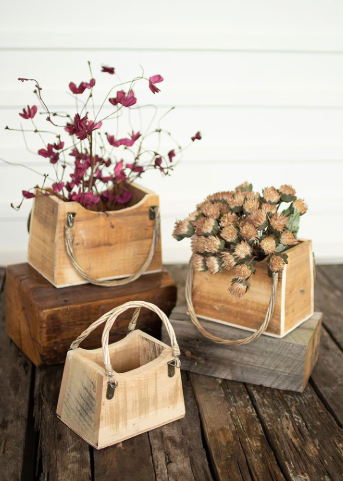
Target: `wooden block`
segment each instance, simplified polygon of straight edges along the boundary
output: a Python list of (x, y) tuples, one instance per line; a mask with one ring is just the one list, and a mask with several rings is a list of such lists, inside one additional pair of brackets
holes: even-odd
[[(256, 274), (249, 279), (251, 286), (242, 299), (235, 298), (229, 294), (228, 289), (234, 276), (233, 272), (227, 271), (213, 275), (209, 271), (203, 272), (194, 272), (192, 297), (195, 312), (198, 317), (254, 331), (260, 327), (265, 318), (271, 294), (272, 279), (268, 274), (267, 258), (256, 264)], [(288, 262), (283, 271), (278, 283), (277, 294), (274, 312), (265, 334), (278, 337), (282, 337), (303, 322), (311, 317), (314, 312), (314, 280), (312, 242), (308, 240), (302, 240), (299, 244), (287, 250)]]
[[(133, 194), (128, 207), (117, 211), (103, 212), (89, 211), (76, 202), (65, 202), (56, 196), (45, 195), (37, 189), (31, 217), (29, 247), (28, 252), (28, 262), (35, 268), (56, 287), (63, 287), (88, 283), (76, 271), (66, 251), (64, 233), (68, 212), (75, 213), (73, 230), (74, 240), (73, 244), (76, 260), (84, 271), (92, 277), (98, 279), (116, 278), (130, 275), (138, 271), (147, 259), (151, 246), (155, 221), (149, 218), (149, 206), (159, 206), (159, 198), (157, 194), (136, 184), (127, 187)], [(162, 271), (161, 244), (160, 239), (155, 255), (146, 273)]]
[(62, 382), (57, 409), (57, 414), (64, 423), (97, 449), (101, 449), (120, 442), (142, 433), (184, 417), (185, 411), (180, 369), (176, 368), (173, 376), (169, 376), (169, 368), (168, 363), (174, 361), (172, 348), (158, 340), (139, 330), (132, 331), (123, 339), (109, 346), (109, 353), (115, 379), (118, 383), (114, 395), (111, 399), (107, 399), (108, 379), (103, 364), (103, 349), (89, 350), (78, 348), (68, 352)]
[[(177, 289), (169, 274), (165, 271), (143, 276), (127, 286), (110, 288), (94, 286), (89, 284), (62, 289), (56, 289), (32, 267), (25, 263), (7, 267), (6, 331), (8, 335), (35, 365), (62, 363), (71, 344), (93, 321), (113, 308), (129, 301), (142, 300), (157, 304), (168, 316), (175, 305)], [(138, 328), (159, 339), (161, 331), (161, 322), (155, 314), (143, 308), (138, 321)], [(117, 321), (110, 334), (111, 343), (125, 337), (128, 324), (132, 316), (133, 310), (129, 310), (122, 314)], [(92, 349), (101, 346), (101, 327), (94, 331), (84, 342), (83, 347)]]
[[(263, 335), (254, 342), (239, 346), (228, 346), (217, 344), (202, 336), (190, 320), (185, 307), (175, 307), (170, 318), (176, 334), (181, 352), (182, 369), (191, 372), (232, 380), (281, 389), (302, 392), (305, 387), (317, 360), (322, 320), (322, 313), (315, 312), (312, 317), (290, 333), (281, 339)], [(224, 339), (239, 339), (247, 336), (247, 331), (207, 321), (202, 321), (202, 325), (211, 332)], [(166, 339), (167, 334), (163, 328), (162, 333), (162, 339)]]

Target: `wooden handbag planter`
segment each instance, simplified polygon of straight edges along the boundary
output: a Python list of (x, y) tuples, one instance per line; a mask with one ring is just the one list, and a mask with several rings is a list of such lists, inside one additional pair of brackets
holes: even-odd
[[(61, 420), (90, 444), (98, 449), (120, 442), (139, 434), (184, 417), (185, 409), (180, 373), (179, 350), (174, 331), (166, 315), (155, 305), (141, 301), (127, 303), (110, 311), (93, 324), (73, 342), (67, 356), (57, 409), (57, 414)], [(170, 337), (171, 347), (134, 328), (142, 306), (156, 312), (163, 322)], [(109, 331), (119, 315), (132, 307), (136, 308), (128, 329), (128, 334), (126, 338), (109, 346)], [(79, 344), (91, 331), (106, 321), (102, 337), (102, 348), (90, 351), (79, 348)]]
[[(226, 324), (251, 331), (259, 330), (266, 319), (266, 313), (270, 304), (272, 280), (268, 273), (267, 258), (255, 265), (257, 273), (251, 277), (250, 287), (243, 299), (234, 298), (228, 293), (228, 289), (234, 276), (229, 270), (214, 275), (208, 272), (194, 272), (193, 281), (189, 287), (189, 299), (192, 298), (193, 307), (188, 302), (188, 311), (194, 310), (195, 315), (191, 312), (192, 321), (201, 329), (197, 322), (196, 317)], [(314, 312), (314, 263), (312, 249), (312, 242), (308, 240), (300, 240), (299, 244), (286, 251), (288, 257), (288, 261), (276, 286), (274, 309), (264, 334), (277, 337), (282, 337), (312, 316)]]
[(77, 285), (98, 280), (100, 285), (106, 285), (103, 280), (131, 276), (133, 281), (143, 272), (148, 273), (156, 272), (162, 270), (161, 245), (159, 230), (159, 197), (151, 191), (135, 184), (131, 184), (127, 186), (133, 195), (127, 208), (118, 211), (100, 212), (87, 210), (76, 202), (65, 202), (54, 195), (46, 195), (41, 190), (36, 190), (30, 225), (30, 233), (28, 253), (28, 262), (56, 287), (63, 287)]

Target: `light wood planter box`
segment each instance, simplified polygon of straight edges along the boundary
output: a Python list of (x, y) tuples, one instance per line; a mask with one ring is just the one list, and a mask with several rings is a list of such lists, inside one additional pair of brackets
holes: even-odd
[[(136, 184), (132, 184), (127, 187), (133, 194), (128, 207), (122, 210), (106, 212), (98, 212), (87, 210), (76, 202), (64, 202), (56, 196), (48, 196), (37, 189), (31, 217), (28, 256), (28, 262), (42, 275), (56, 287), (64, 287), (88, 283), (76, 271), (66, 251), (64, 233), (68, 211), (76, 214), (73, 228), (75, 257), (82, 269), (90, 276), (97, 279), (107, 279), (124, 277), (135, 273), (141, 268), (148, 256), (152, 242), (155, 219), (150, 219), (149, 212), (150, 207), (159, 206), (159, 196), (153, 192)], [(161, 240), (159, 240), (157, 251), (146, 273), (161, 271), (162, 267), (161, 246)]]
[[(213, 275), (209, 271), (203, 272), (194, 272), (192, 296), (195, 312), (198, 317), (245, 329), (249, 331), (254, 331), (260, 327), (265, 318), (271, 294), (272, 279), (268, 274), (267, 259), (256, 264), (256, 274), (250, 278), (251, 287), (242, 299), (237, 299), (230, 295), (228, 289), (235, 274), (227, 271)], [(313, 315), (314, 311), (314, 263), (312, 249), (312, 242), (308, 240), (301, 240), (297, 245), (287, 251), (288, 262), (283, 271), (278, 283), (276, 302), (274, 312), (267, 329), (264, 334), (281, 338)]]
[(120, 442), (139, 434), (184, 417), (185, 409), (181, 380), (180, 369), (176, 368), (173, 377), (168, 376), (168, 362), (174, 359), (172, 348), (137, 329), (120, 341), (109, 346), (110, 358), (118, 385), (112, 399), (107, 399), (106, 395), (108, 380), (103, 365), (103, 355), (102, 348), (90, 351), (79, 348), (68, 352), (63, 377), (57, 410), (57, 414), (63, 422), (89, 443), (98, 449)]

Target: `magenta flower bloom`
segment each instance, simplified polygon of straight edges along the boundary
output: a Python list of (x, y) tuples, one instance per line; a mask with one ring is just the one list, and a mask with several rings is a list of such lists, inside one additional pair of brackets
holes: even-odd
[(122, 160), (116, 164), (114, 171), (115, 177), (117, 181), (124, 180), (126, 180), (127, 177), (123, 169), (124, 165)]
[(136, 141), (141, 136), (140, 132), (138, 132), (135, 134), (132, 130), (132, 134), (130, 134), (131, 139), (122, 139), (120, 140), (121, 144), (126, 146), (129, 147), (133, 146)]
[(176, 156), (174, 155), (176, 155), (174, 150), (175, 149), (171, 150), (168, 154), (169, 161), (172, 162), (174, 157)]
[(125, 165), (133, 171), (133, 172), (137, 172), (140, 173), (144, 172), (144, 168), (143, 167), (138, 165), (134, 163), (135, 164), (127, 164)]
[(63, 182), (58, 182), (60, 183), (56, 183), (52, 184), (52, 188), (56, 193), (60, 193), (63, 188), (65, 185), (65, 183)]
[(22, 193), (23, 197), (28, 198), (26, 199), (34, 198), (35, 196), (35, 194), (25, 190), (23, 190)]
[(79, 191), (79, 193), (77, 194), (73, 194), (71, 197), (73, 201), (79, 202), (82, 206), (87, 207), (89, 207), (96, 203), (100, 201), (100, 197), (93, 194), (93, 192), (87, 192), (83, 193)]
[(87, 82), (86, 84), (86, 88), (90, 89), (94, 87), (96, 82), (96, 81), (93, 77), (88, 84)]
[(104, 202), (108, 202), (108, 200), (111, 204), (114, 200), (115, 202), (115, 196), (111, 190), (106, 190), (101, 194), (101, 198)]
[(37, 108), (35, 105), (30, 108), (28, 104), (27, 109), (23, 109), (23, 113), (19, 113), (20, 116), (25, 119), (33, 119), (35, 116), (37, 112)]
[(155, 165), (156, 167), (160, 167), (162, 163), (162, 159), (163, 158), (159, 157), (155, 159)]
[(102, 68), (101, 72), (108, 73), (112, 75), (114, 75), (115, 72), (115, 68), (114, 67), (110, 67), (103, 65)]
[(124, 91), (123, 90), (117, 92), (117, 96), (114, 98), (110, 98), (109, 101), (112, 105), (117, 106), (115, 105), (121, 104), (126, 107), (129, 107), (137, 103), (137, 99), (134, 95), (134, 93), (131, 89), (127, 95), (126, 95)]
[(121, 144), (121, 140), (115, 140), (115, 139), (114, 135), (111, 135), (107, 134), (107, 139), (110, 145), (114, 147), (119, 147)]
[(45, 158), (48, 158), (54, 155), (54, 148), (52, 144), (48, 144), (47, 149), (40, 149), (37, 153)]
[(157, 83), (159, 83), (163, 81), (164, 80), (162, 76), (160, 75), (155, 75), (149, 78), (149, 87), (153, 94), (157, 93), (161, 90), (154, 85)]
[(72, 82), (70, 82), (69, 85), (69, 87), (73, 94), (82, 94), (85, 90), (87, 88), (87, 84), (85, 82), (81, 82), (78, 87)]
[(197, 140), (201, 140), (202, 139), (201, 134), (199, 131), (194, 135), (196, 136), (192, 136), (191, 139), (193, 142), (197, 139)]
[(83, 140), (87, 138), (94, 130), (101, 128), (102, 124), (102, 122), (98, 122), (96, 125), (93, 121), (89, 121), (87, 125), (84, 127), (85, 128), (77, 133), (76, 132), (76, 137), (81, 140)]
[(117, 199), (117, 203), (122, 204), (126, 203), (131, 199), (132, 195), (131, 191), (125, 190), (124, 191)]
[(62, 150), (64, 146), (64, 142), (60, 141), (58, 144), (56, 143), (53, 144), (53, 148), (56, 150)]

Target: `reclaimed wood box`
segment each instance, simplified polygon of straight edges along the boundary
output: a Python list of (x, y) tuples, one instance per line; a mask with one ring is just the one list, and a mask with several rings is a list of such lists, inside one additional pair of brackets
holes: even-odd
[[(303, 392), (318, 358), (322, 321), (322, 313), (316, 312), (306, 321), (282, 338), (267, 336), (263, 334), (253, 342), (238, 346), (230, 346), (215, 343), (202, 335), (191, 321), (184, 306), (176, 306), (169, 318), (177, 337), (181, 353), (181, 369), (199, 374), (286, 390)], [(203, 320), (202, 324), (205, 329), (220, 338), (234, 340), (246, 337), (246, 333), (243, 329)], [(166, 330), (162, 328), (162, 340), (166, 341), (168, 337)]]
[[(119, 278), (136, 273), (147, 259), (152, 242), (155, 222), (151, 215), (150, 207), (159, 207), (159, 196), (153, 192), (136, 184), (130, 184), (127, 188), (131, 191), (132, 197), (127, 207), (121, 210), (105, 212), (89, 211), (76, 202), (65, 202), (54, 195), (47, 195), (37, 189), (31, 216), (28, 255), (28, 263), (57, 288), (88, 283), (85, 279), (77, 272), (68, 255), (65, 244), (65, 227), (67, 220), (67, 215), (70, 211), (75, 214), (72, 230), (74, 238), (73, 246), (76, 259), (81, 268), (90, 276), (99, 280)], [(161, 242), (159, 238), (156, 252), (146, 273), (162, 271)]]
[[(25, 263), (7, 267), (6, 275), (6, 332), (14, 342), (36, 366), (63, 363), (72, 341), (98, 317), (113, 308), (129, 300), (144, 300), (155, 304), (169, 315), (176, 302), (177, 287), (166, 271), (146, 275), (126, 286), (106, 288), (90, 285), (75, 286), (64, 289), (56, 289), (32, 267)], [(161, 322), (155, 314), (144, 309), (139, 319), (138, 328), (159, 339), (161, 332)], [(110, 338), (112, 342), (120, 340), (125, 336), (132, 312), (126, 312), (117, 321)], [(85, 341), (85, 347), (92, 349), (100, 346), (101, 340), (101, 329), (96, 329)]]
[[(169, 325), (168, 332), (172, 331), (172, 347), (138, 330), (133, 330), (121, 341), (108, 345), (105, 332), (109, 330), (114, 321), (108, 318), (102, 339), (102, 348), (94, 350), (86, 350), (78, 347), (78, 340), (73, 344), (67, 355), (57, 409), (57, 415), (66, 425), (98, 450), (184, 417), (185, 409), (182, 387), (180, 369), (174, 365), (175, 358), (173, 348), (177, 345), (173, 328)], [(136, 307), (145, 303), (139, 302), (129, 303)], [(161, 315), (161, 319), (169, 324), (168, 319)]]
[[(218, 322), (252, 331), (257, 330), (264, 321), (271, 295), (272, 280), (268, 273), (267, 258), (255, 265), (257, 273), (251, 277), (249, 281), (251, 286), (242, 299), (235, 298), (229, 294), (228, 289), (234, 274), (229, 271), (225, 271), (214, 275), (209, 272), (194, 272), (192, 295), (194, 309), (197, 316), (204, 319)], [(277, 337), (282, 337), (294, 329), (313, 315), (314, 311), (314, 262), (312, 248), (312, 242), (308, 240), (300, 240), (299, 244), (286, 251), (288, 258), (288, 263), (285, 267), (278, 282), (276, 301), (273, 315), (264, 334)]]

